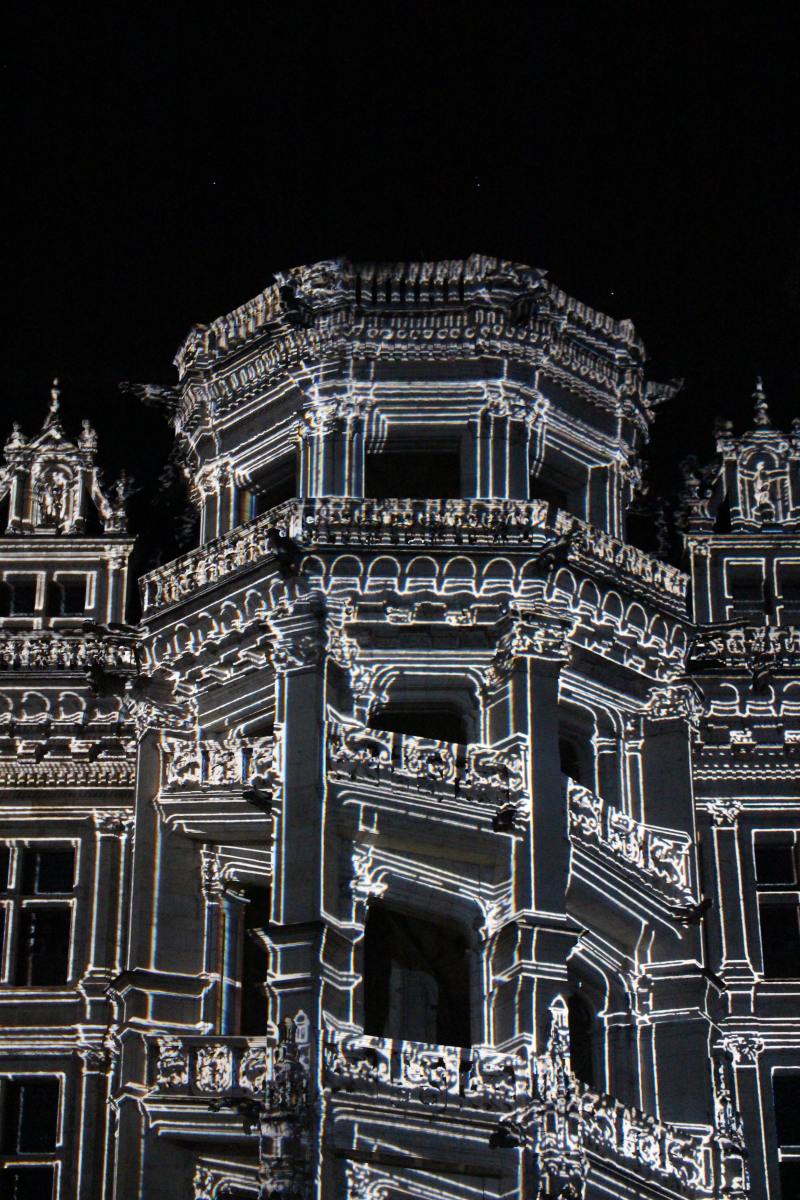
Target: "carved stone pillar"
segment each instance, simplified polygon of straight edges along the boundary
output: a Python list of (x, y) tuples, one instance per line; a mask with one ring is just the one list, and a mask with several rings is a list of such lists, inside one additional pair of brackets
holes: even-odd
[(121, 970), (121, 933), (126, 890), (128, 846), (133, 827), (133, 814), (127, 809), (98, 809), (93, 813), (95, 829), (95, 861), (94, 866), (92, 920), (88, 961), (84, 984), (87, 1007), (87, 1022), (92, 1023), (106, 1023), (108, 1006), (107, 987)]
[(492, 387), (489, 401), (480, 415), (477, 426), (477, 473), (475, 494), (479, 496), (518, 499), (528, 499), (528, 470), (530, 430), (529, 412), (523, 403), (506, 397), (500, 388)]
[[(516, 928), (512, 942), (508, 932), (501, 932), (493, 966), (496, 981), (493, 1011), (494, 1038), (501, 1041), (520, 1033), (534, 1033), (538, 1049), (544, 1046), (550, 1019), (550, 1004), (566, 983), (566, 960), (575, 943), (576, 931), (566, 914), (565, 899), (570, 854), (566, 796), (561, 774), (558, 747), (558, 678), (567, 657), (566, 626), (543, 610), (520, 610), (501, 639), (489, 683), (504, 691), (509, 733), (525, 733), (529, 739), (527, 801), (522, 833), (513, 840), (513, 889), (511, 917)], [(513, 960), (512, 975), (506, 972)]]
[(726, 999), (730, 1014), (747, 1014), (752, 1011), (755, 977), (748, 953), (744, 905), (740, 902), (744, 892), (739, 853), (737, 821), (743, 807), (737, 801), (718, 801), (708, 807), (713, 825), (710, 830), (714, 872), (716, 877), (719, 963), (708, 964), (721, 975), (727, 986)]
[(108, 1057), (104, 1048), (92, 1046), (78, 1049), (81, 1063), (80, 1088), (80, 1105), (81, 1119), (75, 1123), (80, 1139), (77, 1156), (77, 1178), (76, 1193), (77, 1200), (95, 1200), (102, 1193), (103, 1187), (102, 1181), (105, 1150), (108, 1107)]
[(762, 1038), (753, 1032), (746, 1032), (725, 1034), (721, 1044), (726, 1053), (730, 1055), (735, 1081), (735, 1106), (741, 1116), (745, 1139), (751, 1155), (748, 1164), (751, 1187), (749, 1200), (766, 1200), (768, 1193), (767, 1184), (768, 1168), (762, 1123), (763, 1100), (760, 1074), (760, 1056), (766, 1046)]
[(25, 485), (26, 473), (23, 467), (12, 470), (7, 525), (7, 532), (12, 533), (19, 532), (26, 515), (24, 510), (25, 502)]
[[(275, 974), (271, 1018), (276, 1025), (285, 1015), (293, 1016), (299, 1004), (314, 1021), (318, 986), (318, 934), (321, 911), (321, 860), (324, 764), (323, 692), (324, 664), (319, 616), (304, 605), (296, 605), (290, 616), (270, 619), (273, 636), (272, 659), (276, 669), (276, 728), (282, 785), (280, 803), (274, 806), (275, 828), (271, 922)], [(290, 994), (286, 1012), (281, 998), (284, 978)], [(304, 713), (304, 721), (287, 720), (288, 713)]]
[(702, 712), (702, 704), (694, 688), (689, 683), (652, 688), (644, 714), (645, 718), (642, 763), (644, 804), (644, 821), (649, 824), (681, 829), (694, 838), (694, 817), (691, 757), (691, 732)]
[(222, 1026), (224, 1007), (225, 951), (224, 939), (225, 931), (225, 916), (223, 902), (224, 888), (220, 870), (219, 856), (213, 846), (204, 845), (201, 851), (201, 886), (205, 908), (205, 931), (204, 942), (206, 949), (205, 973), (211, 982), (203, 993), (201, 1019), (208, 1028), (225, 1032)]
[(626, 720), (624, 740), (622, 750), (624, 758), (623, 770), (624, 808), (634, 820), (644, 822), (644, 799), (642, 793), (642, 758), (644, 743), (644, 735), (643, 731), (644, 719), (640, 714), (635, 714)]

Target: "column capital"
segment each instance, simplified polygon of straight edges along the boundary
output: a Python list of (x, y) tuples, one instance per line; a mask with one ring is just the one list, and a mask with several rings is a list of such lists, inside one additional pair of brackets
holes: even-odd
[(744, 1033), (724, 1035), (721, 1041), (722, 1048), (732, 1057), (733, 1066), (757, 1066), (759, 1057), (765, 1048), (765, 1042), (758, 1034), (750, 1032), (742, 1032)]
[(574, 626), (573, 622), (538, 607), (515, 608), (511, 610), (503, 623), (504, 628), (498, 641), (495, 655), (487, 674), (487, 681), (490, 685), (498, 683), (510, 673), (519, 658), (528, 658), (560, 667), (570, 658), (568, 640)]
[(697, 728), (700, 720), (705, 712), (705, 705), (696, 687), (689, 683), (674, 683), (650, 688), (644, 710), (644, 715), (654, 722), (670, 720), (684, 720), (693, 728)]
[(705, 808), (710, 816), (714, 826), (720, 828), (735, 828), (738, 819), (744, 808), (740, 801), (733, 799), (719, 799), (706, 803)]

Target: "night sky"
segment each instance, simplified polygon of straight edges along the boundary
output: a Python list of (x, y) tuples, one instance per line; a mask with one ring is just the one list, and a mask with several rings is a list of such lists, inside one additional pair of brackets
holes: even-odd
[(44, 417), (50, 378), (60, 376), (67, 423), (91, 416), (110, 475), (127, 466), (142, 488), (133, 505), (134, 530), (143, 534), (142, 563), (152, 558), (168, 514), (154, 488), (172, 441), (160, 415), (119, 394), (119, 380), (173, 382), (172, 356), (191, 325), (227, 311), (259, 292), (276, 271), (324, 257), (446, 259), (481, 252), (540, 266), (565, 290), (618, 318), (631, 317), (649, 349), (653, 378), (685, 377), (686, 390), (656, 422), (651, 451), (656, 486), (674, 488), (676, 460), (691, 449), (706, 453), (714, 413), (746, 421), (755, 374), (762, 373), (776, 422), (800, 411), (800, 169), (798, 161), (800, 26), (795, 5), (750, 6), (744, 18), (725, 4), (407, 3), (375, 3), (366, 19), (361, 5), (257, 3), (82, 6), (31, 4), (6, 21), (3, 58), (7, 121), (2, 188), (6, 196), (4, 433), (14, 418), (32, 433)]

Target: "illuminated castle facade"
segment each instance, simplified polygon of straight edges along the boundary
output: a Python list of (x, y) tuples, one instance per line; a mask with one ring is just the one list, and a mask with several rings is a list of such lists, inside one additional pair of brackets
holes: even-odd
[(28, 442), (16, 428), (6, 446), (0, 661), (0, 852), (7, 863), (0, 1036), (1, 1196), (91, 1200), (402, 1200), (790, 1200), (800, 1193), (800, 430), (774, 431), (759, 387), (753, 429), (740, 437), (720, 426), (714, 464), (688, 468), (681, 510), (687, 574), (631, 544), (627, 514), (641, 485), (640, 458), (656, 410), (677, 388), (645, 381), (644, 350), (634, 330), (569, 298), (535, 269), (477, 256), (462, 262), (361, 267), (338, 260), (292, 271), (236, 312), (192, 331), (177, 355), (178, 386), (142, 389), (168, 410), (200, 520), (201, 546), (141, 579), (142, 623), (125, 627), (124, 485), (110, 500), (97, 473), (92, 429), (71, 443), (61, 429), (56, 392), (43, 432)]

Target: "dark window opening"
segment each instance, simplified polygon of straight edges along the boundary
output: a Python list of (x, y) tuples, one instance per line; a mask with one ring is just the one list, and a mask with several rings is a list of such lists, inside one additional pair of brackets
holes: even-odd
[(295, 458), (270, 466), (260, 478), (253, 485), (252, 517), (259, 516), (297, 496), (296, 465)]
[(18, 939), (14, 982), (16, 986), (43, 986), (64, 985), (68, 980), (71, 915), (69, 908), (61, 905), (24, 906), (20, 912), (20, 929)]
[(6, 580), (0, 581), (0, 617), (8, 617), (12, 615), (13, 607), (13, 590), (11, 586)]
[(406, 916), (380, 905), (371, 905), (368, 910), (364, 942), (364, 995), (365, 1033), (374, 1036), (456, 1046), (470, 1046), (470, 995), (468, 951), (465, 940), (456, 932), (429, 921)]
[(364, 496), (375, 499), (403, 498), (420, 499), (456, 499), (462, 496), (460, 452), (456, 449), (444, 451), (426, 450), (422, 447), (415, 447), (407, 452), (389, 451), (378, 453), (368, 453), (365, 457), (364, 484)]
[(463, 745), (470, 742), (470, 733), (467, 720), (463, 715), (452, 709), (431, 707), (391, 705), (371, 715), (368, 727), (379, 730)]
[(36, 613), (36, 604), (37, 582), (35, 578), (18, 577), (12, 580), (5, 580), (4, 597), (4, 602), (9, 612), (3, 615), (16, 616), (30, 616)]
[(571, 712), (560, 716), (559, 723), (558, 744), (561, 772), (587, 789), (594, 790), (595, 786), (594, 751), (591, 732), (588, 727), (584, 728), (579, 718), (573, 717)]
[(740, 564), (729, 567), (728, 578), (728, 589), (731, 600), (731, 618), (759, 623), (763, 623), (766, 607), (764, 578), (760, 564)]
[(267, 1028), (267, 1006), (266, 991), (267, 969), (267, 953), (263, 940), (257, 931), (265, 929), (269, 921), (269, 889), (252, 885), (243, 889), (247, 902), (244, 915), (244, 935), (242, 951), (242, 979), (240, 1030), (241, 1036), (264, 1036)]
[(86, 608), (86, 576), (81, 576), (70, 579), (52, 580), (48, 583), (46, 601), (46, 615), (51, 616), (69, 616), (84, 615)]
[(530, 481), (529, 492), (531, 498), (545, 501), (557, 509), (569, 512), (569, 496), (567, 491), (554, 485), (540, 476), (533, 476)]
[(800, 1074), (779, 1072), (773, 1076), (773, 1093), (777, 1139), (781, 1146), (794, 1145), (800, 1146)]
[(45, 1165), (13, 1165), (0, 1171), (0, 1200), (51, 1200), (54, 1194), (55, 1176), (55, 1167)]
[(800, 567), (793, 565), (780, 567), (780, 590), (782, 599), (783, 617), (782, 624), (795, 625), (800, 624)]
[(63, 849), (52, 849), (33, 846), (22, 849), (22, 893), (27, 896), (47, 894), (63, 894), (71, 892), (74, 886), (75, 853), (73, 848)]
[(759, 916), (765, 977), (776, 979), (800, 977), (800, 927), (798, 902), (796, 898), (786, 901), (762, 897), (759, 906)]
[(4, 1080), (2, 1090), (2, 1150), (4, 1154), (40, 1153), (54, 1150), (57, 1142), (59, 1091), (59, 1080), (52, 1078), (31, 1077)]
[(11, 856), (9, 846), (0, 846), (0, 891), (4, 892), (8, 890)]
[(780, 1162), (781, 1200), (796, 1200), (800, 1195), (800, 1159), (792, 1159)]
[(594, 1057), (594, 1042), (595, 1020), (593, 1012), (583, 998), (578, 995), (571, 995), (568, 1000), (568, 1022), (571, 1066), (573, 1072), (580, 1081), (592, 1088), (595, 1084)]
[(729, 498), (725, 495), (718, 508), (715, 519), (714, 528), (714, 532), (720, 534), (727, 534), (731, 532), (731, 511)]
[(756, 878), (758, 885), (794, 885), (797, 879), (795, 849), (793, 845), (767, 842), (756, 842), (755, 849)]

